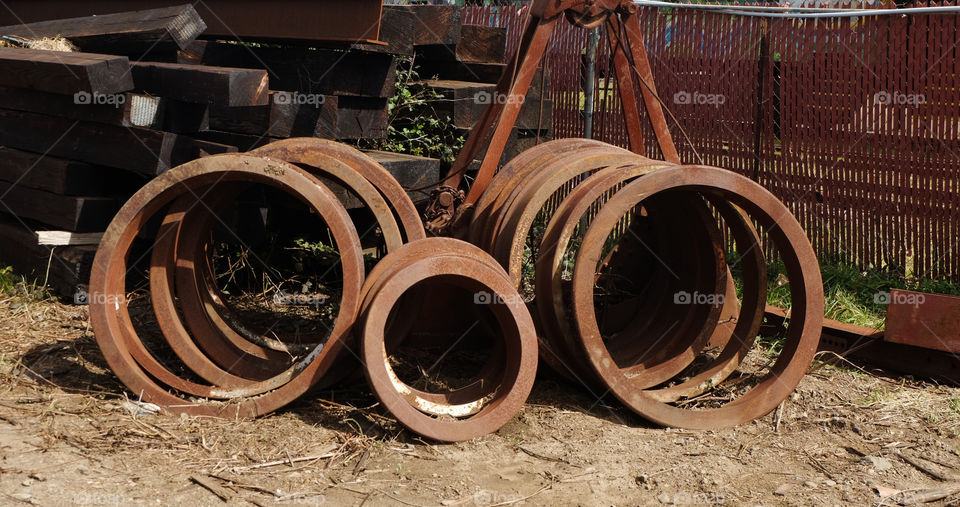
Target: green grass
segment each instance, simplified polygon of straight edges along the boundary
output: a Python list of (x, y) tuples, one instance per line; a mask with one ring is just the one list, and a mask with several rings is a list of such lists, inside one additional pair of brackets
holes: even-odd
[[(941, 281), (919, 281), (891, 271), (877, 270), (862, 271), (854, 266), (821, 260), (820, 265), (823, 280), (825, 299), (825, 316), (836, 321), (883, 329), (887, 307), (877, 300), (877, 295), (895, 289), (904, 289), (932, 293), (960, 295), (960, 284)], [(770, 289), (767, 303), (785, 308), (790, 305), (790, 285), (786, 281), (783, 263), (778, 263), (768, 266), (768, 281)]]
[(12, 266), (6, 266), (0, 269), (0, 294), (4, 297), (11, 297), (24, 302), (31, 302), (47, 300), (53, 298), (51, 292), (37, 280), (29, 280), (24, 276), (16, 274)]

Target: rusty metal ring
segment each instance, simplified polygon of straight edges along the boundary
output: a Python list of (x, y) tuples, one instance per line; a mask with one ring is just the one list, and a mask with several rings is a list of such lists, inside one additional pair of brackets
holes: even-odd
[[(200, 342), (214, 362), (242, 376), (258, 379), (292, 362), (292, 345), (259, 334), (248, 328), (222, 299), (205, 262), (201, 262), (203, 232), (209, 227), (210, 210), (217, 204), (195, 208), (181, 226), (177, 261), (179, 265), (177, 270), (184, 317), (190, 330), (206, 338)], [(292, 139), (274, 143), (257, 150), (256, 154), (305, 166), (314, 175), (333, 179), (357, 195), (374, 214), (387, 241), (387, 251), (398, 249), (403, 240), (393, 212), (401, 219), (406, 237), (424, 238), (422, 224), (412, 202), (389, 172), (366, 155), (350, 147), (318, 139)], [(317, 343), (307, 343), (294, 348), (299, 354), (314, 347)], [(220, 192), (213, 198), (220, 202), (228, 201), (229, 197)], [(214, 333), (221, 333), (226, 340), (215, 340)], [(381, 194), (391, 197), (389, 205)], [(198, 265), (207, 269), (195, 269)]]
[(794, 317), (791, 321), (785, 346), (776, 362), (758, 384), (737, 399), (718, 408), (689, 410), (659, 402), (642, 389), (638, 389), (614, 364), (592, 319), (578, 318), (575, 322), (580, 333), (582, 349), (591, 366), (618, 399), (638, 414), (660, 425), (696, 429), (711, 429), (735, 425), (761, 417), (776, 408), (795, 388), (809, 367), (816, 350), (823, 318), (823, 287), (815, 254), (800, 225), (782, 202), (758, 184), (733, 172), (705, 166), (683, 166), (666, 169), (649, 175), (630, 184), (617, 194), (600, 212), (587, 232), (574, 275), (574, 293), (592, 292), (595, 267), (600, 260), (601, 249), (590, 241), (602, 241), (610, 227), (619, 217), (620, 210), (634, 206), (651, 195), (670, 190), (684, 190), (717, 195), (734, 203), (765, 227), (784, 260), (790, 283)]
[(630, 162), (638, 160), (638, 155), (607, 145), (597, 145), (595, 146), (586, 146), (574, 152), (564, 151), (553, 152), (542, 156), (532, 163), (510, 172), (504, 172), (498, 173), (500, 183), (499, 188), (500, 192), (493, 204), (495, 206), (488, 214), (479, 231), (479, 246), (493, 253), (493, 248), (499, 237), (499, 230), (507, 214), (507, 208), (521, 190), (527, 187), (530, 179), (549, 172), (551, 167), (562, 166), (593, 155), (614, 157), (620, 155)]
[[(755, 341), (764, 318), (766, 295), (766, 262), (759, 234), (747, 215), (737, 207), (715, 196), (709, 195), (705, 198), (712, 204), (724, 221), (731, 233), (743, 267), (743, 280), (742, 284), (743, 304), (736, 308), (736, 316), (731, 316), (726, 333), (723, 325), (717, 327), (717, 333), (710, 339), (711, 346), (722, 348), (718, 357), (684, 382), (659, 389), (646, 391), (650, 396), (661, 402), (673, 402), (701, 394), (724, 381), (735, 372)], [(737, 291), (731, 278), (724, 301), (725, 305), (737, 302)]]
[[(234, 154), (203, 158), (168, 171), (141, 188), (123, 207), (111, 223), (98, 250), (91, 276), (91, 293), (98, 294), (90, 306), (91, 321), (98, 343), (109, 365), (125, 385), (146, 400), (177, 412), (197, 415), (253, 417), (270, 412), (288, 403), (306, 391), (327, 372), (342, 350), (344, 338), (354, 323), (363, 279), (363, 267), (358, 238), (346, 212), (333, 195), (314, 177), (293, 165), (261, 158)], [(127, 309), (125, 293), (126, 259), (136, 235), (150, 218), (185, 192), (221, 181), (249, 181), (274, 186), (305, 199), (326, 219), (341, 253), (344, 285), (343, 298), (330, 340), (294, 366), (295, 376), (279, 388), (250, 399), (243, 390), (222, 390), (216, 387), (210, 388), (215, 398), (234, 398), (228, 403), (212, 403), (188, 400), (169, 392), (142, 369), (136, 354), (137, 348), (149, 355), (136, 335)]]
[[(320, 139), (291, 139), (272, 143), (251, 153), (303, 166), (315, 176), (331, 179), (355, 194), (372, 212), (383, 232), (388, 251), (397, 249), (404, 241), (397, 223), (394, 211), (401, 217), (406, 237), (421, 238), (425, 236), (420, 218), (412, 202), (389, 172), (366, 155), (350, 147)], [(177, 257), (184, 262), (178, 272), (195, 270), (196, 284), (203, 284), (204, 288), (186, 288), (188, 276), (182, 278), (185, 288), (186, 304), (204, 308), (209, 315), (205, 318), (193, 314), (185, 315), (190, 329), (212, 325), (224, 334), (230, 344), (246, 353), (243, 341), (252, 342), (262, 349), (260, 353), (269, 354), (271, 339), (249, 330), (223, 300), (210, 275), (191, 268), (207, 263), (189, 262), (198, 260), (200, 233), (209, 226), (202, 215), (209, 215), (210, 208), (195, 208), (189, 219), (181, 227), (181, 234), (193, 240), (181, 242)], [(225, 351), (213, 357), (222, 357), (225, 363), (243, 365), (243, 360)], [(227, 201), (229, 196), (217, 196), (220, 201)], [(389, 202), (383, 198), (384, 194), (392, 198)], [(316, 343), (307, 343), (308, 348)], [(218, 300), (222, 304), (211, 304)]]
[[(644, 388), (655, 386), (672, 378), (688, 367), (707, 346), (719, 322), (722, 305), (690, 305), (680, 306), (673, 304), (673, 296), (682, 292), (693, 294), (718, 294), (728, 287), (726, 259), (722, 239), (716, 220), (699, 196), (663, 196), (666, 205), (660, 207), (667, 219), (671, 221), (671, 230), (687, 233), (669, 243), (674, 254), (652, 260), (655, 264), (664, 266), (667, 258), (680, 260), (671, 271), (671, 289), (665, 292), (672, 297), (666, 300), (659, 294), (654, 294), (654, 302), (668, 304), (656, 310), (645, 309), (656, 313), (640, 316), (607, 340), (608, 348), (616, 352), (617, 361), (628, 365), (624, 370), (635, 386)], [(582, 295), (574, 293), (573, 317), (585, 309), (577, 302), (582, 300)], [(679, 316), (673, 324), (661, 318), (664, 313)], [(622, 217), (631, 210), (621, 210)]]
[[(478, 259), (487, 255), (477, 248), (461, 241), (445, 238), (433, 238), (406, 245), (404, 249), (429, 247), (435, 256), (415, 260), (383, 284), (373, 297), (367, 310), (361, 316), (360, 323), (363, 330), (363, 353), (365, 372), (373, 390), (384, 405), (403, 425), (420, 434), (437, 440), (450, 442), (467, 440), (496, 431), (518, 412), (532, 388), (536, 367), (536, 339), (532, 319), (502, 269)], [(473, 406), (449, 406), (445, 412), (451, 416), (474, 413), (465, 419), (443, 420), (427, 415), (406, 400), (400, 392), (408, 388), (393, 375), (387, 362), (383, 333), (389, 313), (401, 296), (413, 286), (423, 281), (440, 277), (471, 291), (485, 290), (499, 296), (501, 303), (490, 307), (502, 327), (506, 358), (504, 372), (499, 381), (499, 388), (491, 398), (474, 402), (484, 406), (477, 412)], [(441, 253), (453, 250), (467, 251), (468, 255), (445, 255)]]
[[(765, 287), (761, 287), (760, 280), (765, 280), (765, 263), (755, 229), (739, 212), (723, 200), (708, 198), (737, 240), (737, 249), (747, 262), (743, 289), (748, 306), (740, 307), (737, 303), (736, 289), (725, 261), (717, 267), (723, 270), (724, 276), (717, 278), (716, 292), (700, 294), (719, 294), (724, 283), (726, 299), (718, 305), (693, 305), (704, 309), (709, 318), (685, 317), (674, 333), (659, 331), (655, 335), (670, 339), (665, 346), (652, 345), (663, 354), (646, 354), (651, 345), (642, 327), (627, 327), (606, 341), (608, 349), (613, 350), (620, 342), (632, 340), (644, 345), (639, 348), (647, 359), (644, 363), (622, 368), (621, 372), (638, 388), (647, 388), (670, 379), (689, 365), (705, 347), (722, 349), (721, 355), (708, 366), (699, 368), (700, 372), (692, 379), (657, 392), (660, 397), (678, 397), (682, 393), (693, 393), (704, 389), (709, 382), (719, 383), (735, 370), (752, 343), (753, 339), (740, 339), (739, 336), (751, 336), (749, 330), (760, 325), (764, 307), (752, 304), (765, 298)], [(677, 294), (671, 291), (650, 294), (666, 305), (666, 310), (660, 311), (653, 310), (648, 306), (638, 306), (646, 313), (656, 311), (656, 320), (673, 329), (675, 324), (670, 324), (669, 318), (664, 318), (677, 303), (670, 298), (664, 298), (663, 294)], [(700, 335), (687, 346), (685, 340), (676, 340), (676, 336), (683, 336), (684, 325), (693, 330), (700, 329)], [(719, 234), (712, 214), (708, 214), (700, 225), (710, 235)], [(738, 328), (725, 328), (715, 317), (725, 313), (740, 315), (728, 317), (735, 322), (741, 321)], [(709, 248), (722, 242), (712, 235), (710, 242), (698, 248)], [(683, 196), (671, 196), (664, 199), (683, 201)], [(729, 341), (735, 336), (739, 338), (734, 342)], [(706, 283), (713, 277), (709, 277), (702, 282)], [(628, 366), (635, 361), (627, 360)]]
[[(445, 414), (430, 411), (436, 409), (445, 412), (447, 405), (463, 405), (487, 397), (495, 392), (498, 386), (495, 382), (502, 374), (506, 361), (502, 340), (497, 339), (488, 359), (477, 375), (478, 381), (473, 384), (441, 394), (421, 391), (409, 386), (401, 391), (401, 395), (420, 410), (428, 414), (439, 415)], [(361, 293), (360, 315), (363, 315), (370, 307), (373, 298), (387, 281), (403, 272), (406, 266), (415, 261), (435, 255), (434, 248), (437, 242), (426, 242), (418, 241), (403, 249), (388, 256), (375, 266), (368, 276)], [(410, 322), (401, 320), (399, 324), (395, 321), (388, 321), (383, 334), (386, 350), (388, 354), (397, 349), (410, 330)], [(458, 245), (458, 249), (440, 252), (445, 256), (458, 256), (468, 263), (480, 261), (495, 270), (503, 270), (492, 257)], [(482, 404), (474, 404), (472, 409), (466, 409), (462, 415), (471, 415), (482, 408)], [(422, 290), (415, 286), (409, 291)], [(412, 298), (418, 301), (424, 299), (419, 297)]]
[(501, 204), (500, 199), (505, 199), (508, 195), (500, 195), (519, 171), (527, 173), (539, 166), (542, 160), (593, 146), (600, 146), (609, 147), (609, 144), (594, 140), (577, 138), (549, 141), (524, 151), (509, 161), (504, 167), (500, 169), (491, 181), (489, 186), (477, 202), (474, 208), (470, 229), (470, 242), (484, 248), (480, 238), (485, 223), (490, 215), (496, 212)]
[[(266, 355), (263, 350), (252, 347), (241, 349), (243, 356), (238, 357), (233, 348), (224, 346), (216, 329), (208, 325), (202, 327), (190, 324), (189, 314), (196, 314), (200, 309), (196, 302), (186, 302), (181, 299), (180, 309), (188, 326), (181, 320), (175, 300), (174, 289), (178, 260), (176, 254), (178, 244), (184, 240), (181, 231), (184, 217), (197, 215), (188, 211), (197, 207), (204, 209), (209, 204), (200, 201), (199, 195), (190, 194), (179, 197), (167, 211), (151, 255), (150, 282), (151, 300), (157, 323), (167, 343), (188, 368), (205, 380), (220, 387), (247, 388), (260, 381), (279, 375), (292, 361), (284, 361), (279, 368), (263, 361), (270, 359), (285, 359), (281, 356), (272, 358)], [(184, 293), (184, 287), (179, 287), (178, 293)], [(287, 371), (287, 378), (292, 375), (292, 371)], [(211, 213), (203, 213), (210, 218)]]
[[(664, 166), (655, 164), (605, 168), (601, 170), (576, 187), (561, 204), (548, 225), (540, 247), (540, 255), (537, 260), (536, 285), (538, 307), (545, 344), (544, 353), (555, 358), (551, 361), (541, 356), (548, 364), (560, 362), (560, 367), (572, 374), (589, 387), (598, 385), (597, 380), (580, 355), (577, 332), (569, 326), (567, 302), (561, 287), (560, 275), (562, 262), (573, 234), (585, 214), (597, 207), (598, 200), (615, 193), (624, 182), (650, 173)], [(654, 370), (644, 373), (631, 372), (639, 383), (653, 381), (653, 385), (663, 380), (663, 369), (669, 367), (675, 374), (687, 366), (672, 357), (685, 350), (698, 349), (700, 335), (671, 343), (671, 348), (649, 359), (645, 365), (669, 362), (660, 370)], [(665, 292), (674, 294), (676, 280), (657, 270), (658, 276), (648, 290), (656, 297)], [(649, 325), (656, 323), (657, 307), (648, 307), (636, 316)], [(690, 210), (697, 211), (693, 206), (681, 207), (689, 213), (678, 211), (665, 213), (673, 220), (688, 220)], [(699, 254), (703, 246), (697, 247), (693, 243), (683, 246), (672, 240), (670, 246), (685, 251), (689, 254)], [(672, 329), (655, 329), (656, 338)], [(701, 240), (696, 236), (685, 235), (682, 240)], [(674, 306), (666, 309), (679, 315), (681, 310)], [(660, 235), (669, 236), (675, 229), (669, 228)], [(683, 321), (691, 320), (687, 312), (683, 312)], [(636, 325), (643, 330), (643, 322)]]

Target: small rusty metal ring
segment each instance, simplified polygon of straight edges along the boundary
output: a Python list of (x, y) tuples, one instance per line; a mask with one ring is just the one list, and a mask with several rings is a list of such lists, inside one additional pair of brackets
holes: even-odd
[[(502, 340), (498, 339), (487, 361), (478, 374), (478, 383), (443, 394), (430, 393), (407, 386), (402, 390), (401, 395), (420, 410), (435, 415), (444, 414), (429, 411), (435, 408), (442, 411), (448, 410), (443, 406), (450, 404), (462, 405), (489, 396), (499, 387), (494, 381), (502, 375), (505, 359)], [(418, 260), (436, 255), (435, 249), (436, 241), (426, 242), (418, 241), (410, 244), (405, 248), (389, 255), (376, 265), (368, 276), (361, 293), (360, 315), (366, 314), (373, 298), (387, 281), (401, 273), (410, 264)], [(383, 334), (388, 354), (398, 348), (414, 323), (406, 315), (418, 315), (412, 312), (398, 311), (400, 320), (388, 321)], [(466, 263), (481, 262), (495, 270), (503, 270), (492, 257), (476, 250), (457, 244), (457, 248), (439, 253), (445, 256), (460, 256)], [(472, 410), (464, 412), (464, 415), (471, 415), (482, 408), (482, 404), (475, 404)], [(426, 299), (419, 294), (412, 299), (419, 301)], [(423, 290), (415, 286), (410, 291)]]
[[(220, 387), (245, 388), (255, 385), (256, 381), (262, 381), (278, 375), (286, 368), (290, 367), (290, 361), (272, 366), (262, 361), (269, 358), (253, 347), (240, 351), (244, 356), (224, 353), (233, 351), (219, 343), (223, 340), (209, 325), (200, 330), (194, 325), (184, 326), (177, 309), (173, 291), (177, 261), (176, 254), (178, 242), (182, 243), (183, 238), (180, 233), (184, 217), (196, 214), (188, 212), (196, 206), (203, 208), (199, 195), (190, 194), (178, 198), (168, 210), (155, 241), (151, 257), (150, 281), (151, 301), (158, 325), (167, 343), (188, 368), (205, 380)], [(196, 303), (181, 302), (181, 311), (197, 313)], [(193, 337), (188, 333), (187, 326), (193, 333)], [(224, 360), (232, 361), (225, 365)]]
[[(404, 246), (404, 249), (429, 247), (434, 256), (415, 260), (389, 279), (376, 291), (360, 321), (363, 331), (363, 355), (367, 377), (375, 393), (384, 405), (403, 425), (420, 434), (437, 440), (450, 442), (468, 440), (495, 431), (513, 417), (521, 407), (532, 388), (536, 367), (536, 342), (534, 325), (527, 310), (502, 269), (478, 258), (489, 257), (474, 246), (449, 238), (432, 238)], [(473, 403), (483, 405), (479, 412), (472, 406), (449, 406), (444, 411), (451, 416), (472, 415), (463, 419), (443, 420), (428, 415), (407, 401), (401, 392), (408, 388), (392, 374), (387, 359), (383, 333), (390, 311), (403, 294), (421, 281), (438, 278), (472, 291), (485, 290), (498, 297), (503, 304), (492, 305), (491, 309), (502, 327), (505, 358), (505, 369), (499, 380), (499, 387), (490, 399), (477, 400)], [(446, 255), (442, 252), (467, 251), (468, 255)], [(435, 414), (445, 409), (435, 409)]]
[(653, 173), (632, 183), (616, 194), (607, 207), (602, 208), (587, 232), (574, 274), (574, 293), (592, 291), (595, 267), (600, 260), (601, 248), (591, 241), (603, 241), (611, 223), (617, 219), (619, 210), (635, 205), (651, 195), (670, 190), (686, 190), (719, 196), (732, 202), (748, 213), (764, 227), (777, 246), (784, 261), (790, 282), (794, 316), (791, 320), (786, 343), (777, 361), (757, 385), (735, 400), (719, 408), (688, 410), (659, 402), (645, 391), (636, 387), (614, 364), (593, 319), (577, 318), (576, 324), (580, 334), (582, 348), (591, 366), (618, 399), (634, 411), (653, 422), (667, 426), (697, 429), (712, 429), (734, 425), (755, 419), (770, 412), (790, 394), (802, 378), (810, 364), (816, 351), (823, 318), (823, 295), (822, 282), (815, 254), (800, 225), (782, 202), (758, 184), (733, 172), (705, 166), (680, 166)]

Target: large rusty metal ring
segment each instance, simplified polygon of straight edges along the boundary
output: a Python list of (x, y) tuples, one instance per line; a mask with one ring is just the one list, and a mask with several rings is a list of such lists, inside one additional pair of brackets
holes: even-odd
[[(555, 212), (542, 240), (536, 266), (537, 307), (541, 318), (541, 326), (546, 346), (542, 354), (553, 356), (567, 372), (589, 387), (598, 385), (599, 381), (583, 360), (576, 331), (569, 326), (569, 302), (560, 279), (563, 259), (567, 256), (571, 238), (586, 216), (601, 205), (604, 199), (613, 194), (626, 182), (661, 169), (663, 165), (645, 163), (637, 165), (602, 169), (575, 188)], [(646, 292), (652, 304), (642, 305), (630, 326), (634, 333), (646, 332), (652, 336), (653, 344), (638, 354), (642, 360), (631, 373), (635, 382), (655, 385), (671, 377), (689, 364), (689, 356), (685, 360), (682, 354), (699, 351), (705, 343), (705, 333), (720, 315), (694, 315), (691, 307), (663, 306), (661, 294), (677, 292), (681, 279), (674, 272), (666, 269), (657, 269), (647, 285)], [(713, 292), (727, 282), (716, 274), (698, 273), (699, 259), (712, 259), (713, 246), (705, 234), (687, 234), (674, 238), (677, 229), (698, 226), (704, 231), (708, 230), (705, 213), (695, 202), (685, 203), (681, 200), (659, 205), (668, 222), (656, 221), (660, 241), (675, 252), (664, 257), (689, 256), (693, 265), (677, 271), (686, 279), (700, 277), (699, 290)], [(686, 326), (654, 327), (663, 321), (655, 318), (663, 312), (669, 312)], [(669, 333), (674, 339), (661, 346), (656, 342)], [(649, 249), (650, 245), (642, 244), (640, 248)], [(654, 253), (652, 262), (659, 258)]]
[[(213, 361), (230, 372), (246, 378), (261, 379), (287, 367), (293, 360), (315, 346), (310, 340), (320, 340), (315, 336), (297, 336), (299, 343), (286, 343), (258, 333), (246, 326), (220, 295), (203, 250), (215, 208), (229, 201), (234, 193), (222, 186), (202, 206), (190, 206), (191, 213), (179, 222), (179, 230), (167, 244), (177, 241), (176, 255), (157, 245), (154, 251), (154, 265), (157, 270), (170, 269), (170, 264), (176, 261), (177, 284), (183, 316), (190, 331), (205, 338), (198, 341)], [(424, 237), (423, 227), (413, 203), (389, 172), (362, 152), (348, 146), (319, 139), (292, 139), (273, 143), (257, 150), (254, 154), (297, 164), (319, 177), (331, 180), (355, 194), (371, 211), (383, 231), (387, 251), (396, 250), (406, 238), (418, 239)], [(168, 294), (162, 305), (173, 318), (159, 322), (172, 322), (177, 315)], [(153, 283), (155, 304), (168, 290), (160, 291)], [(176, 337), (184, 334), (175, 328), (164, 333)], [(156, 266), (162, 256), (166, 266)], [(191, 364), (203, 360), (190, 357)], [(402, 231), (398, 229), (397, 220), (404, 226)], [(217, 333), (225, 339), (216, 340)]]
[[(91, 277), (91, 293), (97, 295), (90, 304), (91, 321), (99, 345), (108, 363), (124, 384), (144, 399), (177, 412), (199, 415), (239, 417), (254, 417), (276, 410), (305, 392), (327, 372), (343, 349), (345, 338), (354, 323), (363, 279), (363, 264), (357, 234), (345, 210), (333, 194), (314, 177), (293, 165), (267, 159), (243, 155), (225, 155), (204, 158), (173, 169), (151, 181), (127, 202), (109, 226), (96, 256)], [(223, 389), (217, 386), (207, 387), (211, 398), (230, 399), (228, 403), (186, 399), (168, 391), (168, 387), (183, 392), (181, 385), (190, 383), (182, 379), (170, 383), (143, 370), (150, 356), (134, 330), (127, 307), (125, 282), (128, 256), (136, 236), (149, 219), (181, 195), (222, 181), (243, 181), (270, 185), (297, 196), (322, 215), (330, 228), (340, 252), (343, 275), (343, 296), (330, 339), (294, 366), (292, 378), (275, 389), (253, 397), (243, 389)], [(168, 385), (156, 384), (155, 378)]]
[[(385, 277), (371, 294), (358, 322), (363, 335), (362, 347), (365, 373), (376, 395), (401, 424), (422, 435), (441, 441), (458, 441), (467, 440), (496, 431), (519, 411), (532, 388), (537, 362), (535, 330), (528, 311), (502, 269), (477, 247), (457, 240), (445, 238), (431, 238), (406, 245), (396, 254), (405, 260), (391, 267), (391, 253), (380, 263), (389, 263), (383, 269), (394, 273)], [(498, 388), (487, 396), (468, 403), (452, 404), (439, 407), (432, 401), (409, 397), (410, 388), (396, 377), (388, 361), (384, 334), (391, 311), (403, 295), (416, 285), (427, 280), (442, 280), (474, 293), (484, 291), (492, 295), (490, 309), (500, 325), (503, 345), (503, 372), (495, 382)], [(405, 256), (404, 250), (418, 250), (417, 255)], [(432, 414), (446, 414), (442, 419)], [(420, 252), (431, 252), (427, 257)]]
[(781, 202), (761, 186), (733, 172), (705, 166), (683, 166), (663, 170), (646, 176), (628, 185), (615, 195), (597, 215), (587, 232), (574, 272), (574, 294), (579, 297), (578, 306), (592, 306), (585, 296), (592, 293), (596, 267), (601, 260), (602, 243), (624, 212), (656, 194), (669, 191), (685, 191), (716, 196), (737, 205), (764, 227), (783, 258), (790, 283), (794, 317), (791, 321), (786, 343), (776, 362), (756, 386), (734, 400), (718, 408), (691, 410), (664, 403), (632, 383), (615, 364), (606, 347), (595, 320), (582, 312), (576, 315), (576, 326), (580, 336), (582, 350), (591, 366), (614, 395), (635, 412), (654, 422), (667, 426), (697, 429), (710, 429), (735, 425), (758, 418), (770, 412), (790, 394), (802, 378), (810, 364), (816, 351), (823, 317), (823, 294), (822, 283), (815, 254), (800, 225)]
[(767, 293), (766, 278), (766, 261), (759, 235), (746, 213), (724, 200), (712, 195), (706, 195), (707, 199), (722, 218), (734, 241), (743, 275), (741, 291), (744, 299), (741, 305), (737, 305), (737, 292), (734, 281), (730, 278), (723, 306), (730, 314), (728, 318), (721, 317), (721, 323), (710, 340), (710, 346), (722, 349), (716, 358), (683, 382), (658, 389), (647, 390), (647, 394), (659, 401), (667, 403), (699, 395), (718, 385), (735, 372), (755, 341), (764, 317)]
[(511, 183), (518, 173), (528, 174), (540, 167), (543, 163), (556, 157), (590, 147), (603, 147), (607, 149), (626, 151), (603, 142), (587, 139), (564, 139), (546, 142), (524, 151), (510, 161), (498, 171), (488, 187), (477, 202), (474, 208), (470, 230), (470, 242), (484, 248), (487, 246), (481, 238), (486, 223), (491, 215), (497, 212), (502, 206), (512, 188)]
[[(211, 224), (213, 215), (207, 207), (219, 199), (219, 190), (212, 196), (200, 198), (208, 189), (200, 189), (198, 195), (190, 194), (182, 196), (173, 203), (165, 216), (152, 250), (150, 277), (151, 301), (158, 325), (167, 343), (185, 365), (204, 380), (221, 387), (248, 388), (263, 380), (273, 377), (292, 366), (289, 355), (259, 347), (244, 339), (235, 340), (232, 347), (226, 343), (220, 330), (207, 320), (209, 312), (204, 312), (205, 305), (196, 297), (191, 300), (184, 297), (192, 288), (194, 293), (200, 289), (193, 283), (175, 285), (179, 263), (186, 262), (192, 267), (196, 259), (182, 260), (177, 257), (178, 243), (182, 244), (185, 238), (181, 233), (184, 216), (197, 218), (199, 230), (207, 230)], [(224, 189), (231, 187), (232, 183), (221, 183)], [(203, 209), (203, 213), (190, 212), (198, 208)], [(175, 294), (180, 296), (179, 306), (175, 301)], [(203, 327), (196, 324), (201, 318), (204, 322)]]

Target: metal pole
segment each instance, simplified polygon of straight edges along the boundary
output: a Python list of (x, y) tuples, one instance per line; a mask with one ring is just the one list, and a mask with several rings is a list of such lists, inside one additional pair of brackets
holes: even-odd
[(584, 108), (585, 123), (584, 124), (584, 138), (593, 139), (593, 120), (595, 108), (596, 63), (599, 39), (599, 27), (589, 31), (588, 40), (586, 74), (584, 86), (585, 101)]

